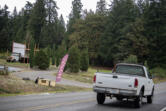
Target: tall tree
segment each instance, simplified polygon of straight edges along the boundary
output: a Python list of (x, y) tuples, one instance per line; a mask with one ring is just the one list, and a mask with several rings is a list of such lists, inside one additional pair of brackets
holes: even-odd
[(14, 6), (13, 16), (16, 17), (18, 13), (17, 12), (16, 6), (15, 8)]
[(34, 7), (32, 13), (32, 14), (29, 21), (28, 28), (30, 31), (34, 39), (37, 44), (40, 44), (41, 40), (40, 42), (41, 38), (41, 32), (43, 27), (46, 22), (46, 15), (45, 4), (44, 0), (37, 0), (35, 4), (34, 3)]
[(59, 23), (57, 10), (58, 8), (56, 2), (53, 0), (46, 0), (45, 4), (46, 12), (46, 18), (47, 16), (46, 20), (47, 22), (42, 29), (41, 37), (42, 37), (41, 41), (41, 45), (39, 46), (43, 47), (47, 47), (45, 46), (50, 45), (52, 48), (53, 46), (53, 44), (59, 45), (58, 42), (59, 42), (58, 39), (59, 39), (58, 34), (58, 21)]
[(97, 2), (96, 11), (97, 13), (102, 15), (106, 15), (107, 11), (106, 6), (106, 1), (105, 0), (101, 0)]
[(74, 0), (72, 3), (72, 10), (69, 16), (69, 22), (67, 28), (69, 34), (70, 34), (74, 31), (72, 27), (72, 26), (76, 21), (76, 20), (81, 18), (81, 13), (83, 5), (82, 6), (81, 0)]
[(90, 60), (90, 64), (95, 64), (100, 60), (97, 60), (99, 56), (99, 50), (101, 43), (101, 38), (105, 29), (106, 22), (105, 20), (105, 16), (97, 15), (99, 14), (94, 14), (90, 12), (91, 13), (88, 13), (85, 19), (86, 20), (77, 20), (77, 21), (73, 26), (75, 32), (70, 35), (69, 38), (70, 42), (70, 46), (75, 45), (77, 45), (80, 50), (88, 49), (89, 56)]
[(47, 19), (48, 23), (52, 23), (56, 21), (58, 18), (57, 19), (58, 15), (57, 9), (58, 9), (56, 2), (53, 0), (45, 0), (46, 10), (46, 12), (48, 20)]
[(159, 1), (152, 0), (150, 3), (150, 5), (145, 17), (146, 21), (146, 24), (147, 36), (150, 42), (149, 47), (150, 51), (148, 63), (150, 66), (151, 67), (159, 66), (162, 67), (166, 67), (164, 64), (165, 64), (166, 55), (165, 54), (166, 48), (164, 44), (166, 43), (166, 38), (165, 40), (166, 32), (165, 34), (166, 26), (166, 21), (165, 23), (166, 15), (165, 9), (166, 11), (166, 2), (163, 0), (157, 0)]
[(113, 61), (115, 64), (116, 62), (121, 61), (129, 55), (131, 48), (129, 43), (128, 45), (126, 34), (128, 33), (130, 24), (136, 20), (134, 19), (138, 16), (137, 15), (135, 12), (135, 5), (133, 0), (113, 0), (113, 2), (110, 8), (110, 12), (107, 23), (108, 23), (107, 27), (106, 28), (104, 36), (102, 37), (101, 44), (102, 44), (100, 49), (100, 55), (103, 60), (103, 63), (106, 65), (111, 65)]
[(60, 45), (61, 44), (63, 39), (64, 39), (65, 35), (65, 29), (66, 31), (65, 26), (65, 22), (62, 14), (59, 19), (57, 31), (57, 44)]
[(1, 17), (0, 18), (2, 21), (0, 21), (0, 26), (1, 24), (0, 31), (0, 48), (2, 51), (6, 51), (6, 49), (9, 49), (11, 45), (7, 45), (10, 44), (11, 44), (12, 40), (11, 36), (9, 35), (11, 34), (10, 31), (10, 25), (9, 27), (10, 23), (9, 14), (8, 7), (6, 4), (3, 9), (1, 9), (0, 13)]

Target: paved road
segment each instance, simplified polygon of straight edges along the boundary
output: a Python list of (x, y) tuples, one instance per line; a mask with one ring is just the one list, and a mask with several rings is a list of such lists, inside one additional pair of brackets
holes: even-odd
[(156, 89), (155, 93), (154, 100), (153, 104), (147, 104), (145, 99), (144, 102), (143, 107), (142, 107), (139, 109), (134, 108), (133, 103), (134, 102), (126, 102), (128, 101), (119, 102), (114, 99), (110, 100), (108, 97), (104, 105), (97, 105), (96, 100), (95, 101), (96, 94), (93, 92), (88, 92), (68, 93), (54, 94), (50, 94), (44, 93), (46, 94), (32, 95), (21, 96), (9, 97), (0, 97), (0, 111), (159, 111), (163, 108), (166, 107), (166, 83), (163, 83), (156, 85)]
[[(54, 80), (54, 81), (56, 80), (56, 76), (53, 74), (57, 73), (57, 70), (42, 71), (31, 70), (27, 70), (27, 71), (16, 72), (12, 73), (14, 75), (21, 78), (28, 78), (26, 77), (31, 78), (29, 79), (35, 81), (37, 77), (42, 78), (48, 79), (50, 80)], [(59, 84), (68, 85), (82, 87), (88, 88), (92, 88), (92, 84), (84, 83), (83, 83), (76, 81), (64, 79), (61, 80), (61, 81), (56, 84)]]

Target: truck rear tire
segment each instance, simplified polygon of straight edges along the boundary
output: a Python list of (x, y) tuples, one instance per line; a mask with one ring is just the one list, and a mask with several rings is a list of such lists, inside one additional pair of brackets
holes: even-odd
[(136, 98), (134, 102), (135, 102), (135, 106), (136, 108), (140, 108), (142, 105), (143, 93), (143, 91), (140, 91), (140, 95)]
[(98, 104), (103, 104), (105, 100), (105, 94), (103, 93), (97, 93), (97, 100)]
[(154, 90), (153, 88), (152, 93), (150, 96), (147, 96), (147, 103), (151, 104), (153, 102), (153, 98)]

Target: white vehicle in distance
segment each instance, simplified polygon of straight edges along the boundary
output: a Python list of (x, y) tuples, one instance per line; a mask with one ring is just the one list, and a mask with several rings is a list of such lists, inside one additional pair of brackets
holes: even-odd
[(120, 63), (116, 65), (112, 73), (101, 73), (99, 72), (95, 73), (94, 80), (93, 90), (97, 93), (97, 100), (98, 104), (103, 104), (105, 100), (106, 96), (112, 97), (116, 97), (116, 99), (121, 101), (124, 99), (130, 99), (134, 100), (134, 106), (138, 108), (142, 106), (142, 101), (143, 97), (146, 98), (147, 98), (147, 103), (152, 103), (153, 99), (154, 89), (154, 83), (152, 79), (152, 77), (145, 66), (136, 64), (132, 64)]
[(18, 62), (20, 59), (20, 54), (18, 53), (12, 53), (10, 57), (7, 58), (7, 62)]

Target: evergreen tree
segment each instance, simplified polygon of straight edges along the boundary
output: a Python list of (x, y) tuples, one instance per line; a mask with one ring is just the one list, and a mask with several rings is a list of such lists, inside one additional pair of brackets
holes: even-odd
[(58, 18), (57, 19), (58, 15), (57, 9), (58, 9), (56, 2), (53, 0), (45, 0), (46, 8), (46, 12), (48, 20), (47, 21), (48, 23), (52, 23), (56, 21)]
[(137, 64), (138, 63), (137, 56), (135, 55), (129, 55), (128, 57), (124, 59), (125, 64), (126, 63)]
[(165, 17), (166, 11), (165, 13), (166, 7), (166, 2), (163, 0), (156, 1), (154, 0), (150, 2), (150, 5), (145, 17), (146, 21), (146, 24), (147, 36), (150, 43), (149, 46), (150, 51), (148, 59), (148, 64), (151, 68), (156, 66), (165, 67), (165, 62), (166, 56), (164, 52), (166, 51), (165, 45), (164, 45), (166, 42), (165, 35), (166, 37), (165, 29), (166, 31), (166, 21), (165, 23), (166, 15)]
[(69, 57), (67, 66), (70, 71), (71, 72), (78, 73), (80, 68), (80, 52), (78, 48), (76, 47), (78, 46), (72, 46), (69, 51)]
[(83, 52), (81, 53), (80, 62), (80, 69), (83, 71), (87, 71), (89, 66), (89, 61), (88, 50), (84, 50), (80, 52)]
[(67, 26), (67, 27), (68, 34), (70, 34), (74, 31), (72, 27), (72, 26), (76, 21), (76, 20), (81, 18), (81, 13), (83, 5), (82, 6), (81, 0), (74, 0), (72, 3), (72, 10), (69, 16), (69, 22)]
[(109, 65), (110, 66), (117, 62), (121, 61), (129, 55), (131, 48), (130, 44), (128, 44), (128, 39), (126, 36), (129, 31), (130, 25), (133, 21), (134, 23), (136, 16), (137, 18), (137, 13), (135, 13), (135, 5), (133, 1), (134, 0), (113, 0), (113, 2), (110, 8), (110, 14), (107, 21), (108, 25), (107, 26), (103, 38), (102, 36), (100, 51), (100, 55), (103, 60), (105, 65)]
[(106, 15), (107, 11), (106, 6), (106, 1), (104, 0), (99, 0), (97, 3), (96, 9), (96, 13), (103, 15)]
[(143, 21), (140, 17), (140, 19), (136, 19), (136, 20), (131, 26), (131, 31), (127, 34), (128, 40), (129, 43), (128, 44), (130, 43), (132, 48), (131, 53), (132, 54), (137, 55), (138, 59), (138, 62), (144, 64), (145, 61), (147, 60), (149, 52), (148, 45), (149, 45), (148, 40), (146, 36), (146, 33), (144, 19)]
[(43, 47), (47, 47), (47, 45), (51, 45), (49, 46), (53, 47), (53, 44), (60, 45), (59, 40), (58, 42), (59, 38), (58, 33), (58, 27), (59, 29), (58, 24), (59, 20), (58, 19), (58, 15), (57, 10), (58, 8), (55, 1), (51, 0), (46, 0), (45, 5), (46, 10), (46, 14), (47, 18), (46, 19), (47, 23), (45, 24), (44, 25), (42, 29), (41, 37), (42, 37), (41, 41), (41, 45), (39, 46)]
[(17, 14), (17, 10), (16, 7), (14, 7), (13, 16), (14, 17), (15, 17), (19, 14)]
[(29, 56), (30, 68), (33, 68), (35, 64), (34, 52), (35, 44), (33, 37), (31, 40), (30, 47), (30, 55)]
[(56, 52), (56, 66), (58, 67), (60, 63), (61, 60), (67, 52), (66, 46), (65, 42), (61, 42), (63, 43), (59, 46), (58, 47), (57, 51)]
[(60, 45), (61, 44), (63, 39), (64, 39), (65, 35), (65, 22), (63, 16), (61, 15), (58, 23), (57, 34), (57, 44)]
[(43, 27), (46, 22), (46, 15), (45, 4), (44, 0), (37, 0), (35, 4), (34, 5), (34, 6), (31, 17), (30, 18), (28, 25), (28, 29), (30, 30), (31, 34), (32, 35), (34, 39), (37, 44), (40, 44), (41, 40), (40, 42), (41, 38), (41, 32)]
[(35, 65), (39, 67), (37, 68), (44, 70), (48, 69), (50, 64), (49, 57), (44, 51), (40, 50), (35, 56)]
[(5, 50), (10, 49), (12, 42), (11, 34), (10, 27), (10, 23), (9, 14), (8, 7), (6, 4), (2, 10), (1, 8), (0, 15), (1, 15), (0, 18), (1, 22), (0, 20), (0, 27), (1, 25), (0, 30), (0, 47), (1, 51), (7, 51)]
[(52, 59), (52, 65), (55, 65), (55, 55), (56, 57), (55, 52), (55, 45), (54, 43), (52, 50), (52, 55), (51, 53)]

